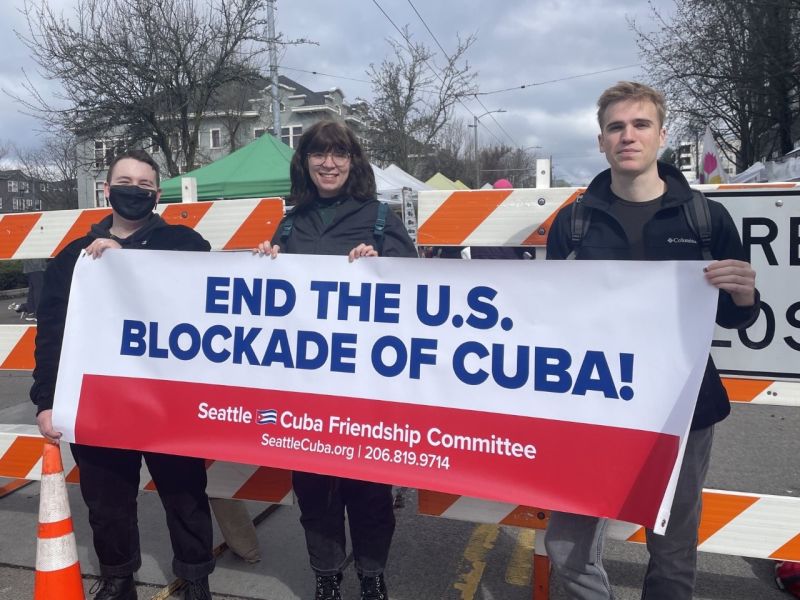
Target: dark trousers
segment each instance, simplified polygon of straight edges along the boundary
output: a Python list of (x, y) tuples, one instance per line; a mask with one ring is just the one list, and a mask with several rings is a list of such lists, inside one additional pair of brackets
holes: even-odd
[(173, 552), (173, 572), (180, 578), (191, 580), (206, 576), (214, 570), (212, 526), (209, 504), (205, 491), (207, 479), (204, 460), (196, 458), (71, 444), (72, 452), (80, 471), (80, 486), (83, 498), (89, 510), (89, 518), (95, 550), (99, 560), (101, 573), (105, 577), (121, 577), (133, 574), (141, 565), (137, 510), (141, 462), (143, 458), (155, 483), (164, 509)]
[(346, 559), (346, 541), (344, 521), (345, 507), (347, 511), (356, 570), (360, 575), (373, 576), (381, 574), (385, 569), (395, 525), (392, 490), (390, 485), (301, 472), (293, 472), (293, 486), (301, 512), (300, 521), (304, 528), (311, 567), (318, 575), (333, 575), (341, 571)]

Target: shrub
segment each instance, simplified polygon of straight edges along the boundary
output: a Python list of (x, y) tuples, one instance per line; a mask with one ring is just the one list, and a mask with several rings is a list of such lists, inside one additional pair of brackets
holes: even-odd
[(23, 288), (27, 288), (27, 279), (22, 270), (22, 261), (18, 260), (5, 261), (0, 259), (0, 290), (6, 290)]

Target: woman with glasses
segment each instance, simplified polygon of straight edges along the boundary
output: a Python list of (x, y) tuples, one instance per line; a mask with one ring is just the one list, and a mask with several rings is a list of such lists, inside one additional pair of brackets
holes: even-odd
[[(370, 256), (417, 257), (417, 252), (400, 219), (391, 212), (380, 208), (373, 171), (352, 131), (338, 122), (323, 121), (315, 124), (302, 135), (290, 165), (292, 211), (281, 223), (272, 241), (259, 244), (258, 252), (276, 257), (280, 253), (348, 255), (350, 260)], [(391, 485), (309, 473), (293, 472), (293, 485), (300, 509), (311, 565), (316, 577), (316, 600), (341, 600), (339, 588), (346, 559), (344, 517), (345, 508), (349, 523), (355, 566), (360, 582), (361, 600), (388, 600), (383, 574), (395, 525)], [(384, 227), (375, 227), (379, 221)]]

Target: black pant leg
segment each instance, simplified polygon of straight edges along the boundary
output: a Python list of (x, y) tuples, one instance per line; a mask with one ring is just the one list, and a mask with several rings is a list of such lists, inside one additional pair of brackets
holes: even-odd
[(80, 471), (80, 489), (89, 512), (89, 520), (93, 535), (94, 548), (99, 560), (101, 575), (121, 577), (133, 574), (141, 565), (137, 512), (137, 502), (141, 454), (137, 451), (97, 447), (72, 444), (71, 449)]
[(346, 537), (344, 523), (344, 505), (342, 501), (340, 486), (341, 478), (302, 472), (292, 472), (293, 487), (301, 512), (300, 520), (304, 529), (311, 567), (318, 575), (333, 575), (341, 571), (346, 559)]
[(341, 479), (342, 495), (346, 504), (355, 564), (358, 572), (367, 576), (376, 576), (383, 572), (387, 562), (395, 525), (393, 506), (392, 485), (348, 479)]
[(213, 555), (213, 531), (209, 504), (206, 492), (207, 477), (204, 459), (155, 453), (144, 453), (144, 458), (157, 489), (166, 514), (166, 519), (173, 551), (173, 570), (178, 577), (191, 580), (207, 576), (213, 571), (215, 563)]

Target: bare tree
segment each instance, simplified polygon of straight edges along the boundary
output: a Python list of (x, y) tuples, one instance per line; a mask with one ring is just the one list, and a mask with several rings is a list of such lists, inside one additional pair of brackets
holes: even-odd
[(28, 79), (29, 97), (20, 99), (28, 109), (49, 121), (70, 125), (80, 137), (103, 136), (111, 132), (130, 143), (143, 143), (161, 148), (170, 175), (178, 175), (180, 162), (191, 168), (195, 166), (200, 123), (216, 92), (228, 84), (250, 82), (258, 71), (260, 57), (267, 50), (265, 7), (270, 0), (79, 0), (72, 20), (53, 12), (46, 0), (30, 0), (24, 8), (28, 31), (18, 35), (28, 47), (46, 79), (59, 80), (63, 89), (60, 108), (44, 99)]
[(773, 0), (766, 2), (751, 0), (675, 0), (676, 12), (670, 21), (652, 6), (652, 20), (656, 27), (656, 32), (645, 31), (640, 24), (632, 23), (646, 68), (653, 83), (666, 93), (670, 106), (671, 120), (678, 130), (693, 136), (708, 124), (717, 134), (717, 141), (728, 156), (734, 158), (738, 169), (745, 169), (758, 159), (792, 149), (792, 128), (798, 120), (798, 101), (800, 97), (800, 44), (798, 38), (800, 19), (800, 2), (796, 0)]
[(46, 210), (78, 208), (77, 187), (77, 178), (79, 165), (77, 153), (77, 141), (74, 133), (68, 130), (60, 130), (49, 135), (39, 147), (34, 149), (15, 147), (15, 153), (20, 169), (31, 181), (32, 185), (37, 186), (36, 194), (42, 201), (42, 207)]
[(393, 162), (405, 170), (413, 171), (416, 162), (432, 152), (431, 145), (452, 116), (454, 106), (461, 97), (475, 93), (474, 75), (464, 57), (475, 39), (474, 35), (458, 41), (456, 50), (443, 58), (443, 66), (435, 65), (433, 52), (422, 43), (412, 41), (407, 26), (402, 33), (402, 41), (388, 39), (393, 51), (393, 57), (383, 60), (380, 65), (371, 64), (367, 73), (372, 82), (374, 98), (369, 111), (370, 125), (375, 131), (371, 145), (372, 157), (385, 163)]

